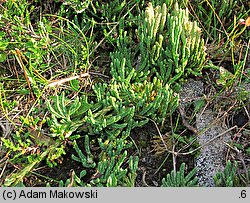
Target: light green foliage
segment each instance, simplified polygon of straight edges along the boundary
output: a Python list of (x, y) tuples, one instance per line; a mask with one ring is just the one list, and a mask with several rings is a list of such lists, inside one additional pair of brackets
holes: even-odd
[(5, 62), (7, 58), (7, 54), (4, 52), (6, 49), (9, 43), (9, 40), (7, 39), (5, 39), (6, 33), (1, 31), (0, 34), (0, 63)]
[(40, 162), (40, 159), (37, 159), (31, 163), (27, 164), (21, 171), (16, 172), (12, 174), (8, 177), (6, 178), (4, 183), (3, 186), (8, 187), (13, 187), (18, 186), (23, 183), (23, 180), (26, 175)]
[(123, 106), (122, 101), (114, 101), (117, 99), (111, 96), (109, 91), (107, 94), (102, 95), (101, 90), (105, 89), (105, 84), (97, 84), (93, 89), (96, 94), (98, 102), (94, 103), (88, 103), (86, 95), (80, 98), (76, 97), (74, 101), (67, 100), (64, 94), (55, 97), (53, 103), (48, 101), (47, 105), (52, 115), (48, 122), (53, 137), (61, 137), (62, 141), (65, 138), (69, 138), (73, 132), (77, 131), (81, 132), (85, 132), (91, 135), (98, 134), (103, 134), (104, 132), (113, 138), (120, 134), (126, 126), (126, 130), (123, 132), (124, 138), (130, 135), (130, 130), (135, 127), (142, 125), (140, 122), (136, 122), (133, 118), (135, 109), (133, 106), (129, 107)]
[[(84, 35), (77, 25), (59, 16), (53, 16), (58, 19), (52, 22), (51, 23), (49, 15), (40, 17), (39, 9), (36, 9), (34, 5), (37, 1), (20, 0), (22, 1), (8, 1), (2, 4), (4, 9), (1, 9), (0, 20), (0, 25), (3, 29), (0, 33), (0, 61), (3, 62), (8, 61), (8, 66), (5, 65), (6, 69), (13, 66), (15, 71), (13, 75), (13, 70), (5, 70), (5, 72), (12, 72), (12, 75), (27, 82), (29, 87), (18, 91), (21, 93), (25, 90), (25, 94), (32, 94), (39, 98), (43, 93), (43, 89), (51, 78), (47, 78), (49, 69), (53, 75), (49, 74), (52, 78), (53, 76), (67, 72), (76, 72), (77, 65), (80, 65), (82, 69), (86, 69), (88, 66), (89, 49), (87, 40)], [(64, 65), (68, 70), (62, 69), (61, 58), (62, 52), (63, 54)], [(59, 21), (61, 22), (55, 26), (54, 22)], [(0, 70), (1, 75), (2, 70)]]
[(112, 103), (117, 106), (120, 101), (122, 105), (129, 107), (135, 106), (135, 116), (148, 117), (155, 119), (160, 122), (166, 117), (167, 113), (174, 111), (178, 104), (178, 97), (174, 95), (173, 91), (168, 84), (164, 85), (161, 80), (154, 77), (152, 81), (145, 80), (142, 82), (140, 82), (141, 79), (139, 71), (138, 73), (134, 68), (130, 69), (126, 64), (126, 58), (118, 58), (120, 57), (118, 53), (114, 53), (111, 57), (115, 59), (111, 66), (111, 73), (113, 77), (109, 86), (110, 88), (110, 97), (108, 93), (107, 96), (109, 98), (99, 98), (105, 102), (108, 100)]
[(7, 9), (2, 9), (0, 20), (0, 26), (7, 32), (0, 34), (1, 38), (0, 49), (0, 59), (2, 63), (8, 59), (11, 61), (16, 60), (16, 62), (19, 66), (15, 65), (17, 70), (21, 69), (27, 77), (26, 80), (28, 79), (32, 89), (33, 93), (37, 96), (41, 96), (42, 93), (39, 84), (45, 84), (47, 80), (36, 71), (42, 67), (46, 67), (46, 59), (45, 61), (50, 44), (50, 39), (49, 35), (52, 30), (51, 26), (48, 21), (38, 21), (35, 30), (31, 22), (31, 16), (35, 9), (33, 5), (30, 6), (31, 3), (26, 0), (17, 1), (9, 1), (5, 5)]
[(219, 187), (236, 187), (239, 182), (239, 178), (237, 177), (237, 173), (236, 171), (237, 167), (237, 163), (236, 161), (233, 165), (230, 160), (229, 160), (226, 165), (224, 171), (218, 172), (217, 173), (214, 177), (214, 181), (216, 186)]
[[(47, 162), (49, 166), (57, 165), (56, 164), (55, 159), (62, 156), (62, 154), (64, 154), (63, 146), (60, 146), (61, 142), (57, 142), (45, 149), (43, 152), (35, 154), (30, 154), (28, 155), (26, 154), (29, 148), (26, 149), (18, 147), (18, 150), (23, 149), (22, 154), (25, 154), (25, 159), (30, 159), (29, 163), (27, 161), (23, 163), (22, 169), (10, 174), (5, 180), (2, 186), (11, 187), (23, 185), (23, 181), (24, 177), (28, 175), (34, 168), (38, 166), (41, 161), (47, 158)], [(17, 163), (21, 164), (21, 161), (17, 159), (21, 154), (22, 153), (19, 153), (10, 160), (10, 161), (14, 163), (18, 161)], [(63, 151), (58, 152), (59, 150), (60, 149)]]
[[(24, 177), (30, 173), (34, 168), (38, 166), (41, 161), (46, 160), (47, 164), (51, 167), (57, 165), (57, 159), (61, 157), (61, 156), (65, 154), (64, 146), (60, 139), (50, 143), (50, 141), (45, 142), (41, 140), (42, 134), (41, 136), (33, 135), (30, 131), (31, 128), (37, 128), (37, 124), (40, 120), (38, 116), (35, 120), (32, 116), (26, 118), (22, 117), (20, 119), (22, 122), (23, 127), (20, 128), (20, 131), (16, 131), (16, 133), (12, 135), (12, 139), (1, 138), (2, 144), (3, 144), (1, 150), (6, 152), (8, 154), (12, 154), (9, 157), (9, 161), (13, 164), (19, 164), (23, 169), (18, 171), (11, 174), (6, 178), (3, 185), (6, 186), (17, 186), (22, 183)], [(26, 128), (30, 129), (25, 133), (21, 132)], [(44, 146), (44, 150), (39, 150)]]
[(166, 178), (163, 178), (162, 181), (162, 187), (191, 187), (198, 186), (198, 181), (197, 177), (195, 177), (196, 172), (196, 168), (195, 168), (191, 171), (185, 176), (185, 163), (182, 163), (180, 167), (180, 170), (176, 172), (176, 175), (172, 170), (170, 174), (167, 174)]
[(172, 84), (177, 80), (191, 74), (196, 75), (200, 75), (201, 73), (202, 65), (204, 64), (206, 55), (205, 50), (204, 41), (201, 37), (201, 31), (196, 22), (191, 22), (189, 19), (188, 10), (180, 9), (177, 3), (175, 5), (173, 11), (167, 12), (167, 7), (165, 3), (161, 6), (153, 7), (150, 2), (146, 10), (140, 18), (140, 24), (138, 34), (139, 34), (140, 42), (139, 47), (142, 60), (138, 69), (138, 71), (144, 71), (150, 70), (151, 74), (155, 73), (159, 79), (163, 80), (165, 83)]
[(77, 96), (74, 101), (68, 100), (66, 100), (64, 91), (60, 96), (55, 96), (53, 100), (53, 105), (51, 101), (47, 101), (47, 105), (49, 110), (51, 113), (51, 119), (48, 120), (48, 124), (50, 125), (50, 129), (53, 137), (61, 137), (62, 139), (67, 138), (80, 126), (84, 123), (83, 118), (84, 113), (88, 111), (92, 106), (92, 105), (88, 103), (87, 99), (84, 95), (80, 100)]

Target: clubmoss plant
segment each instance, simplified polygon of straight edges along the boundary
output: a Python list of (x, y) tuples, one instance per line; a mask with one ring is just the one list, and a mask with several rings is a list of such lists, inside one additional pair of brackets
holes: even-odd
[[(138, 166), (138, 156), (134, 157), (130, 156), (128, 158), (128, 153), (125, 149), (128, 147), (125, 140), (117, 138), (113, 141), (108, 140), (102, 141), (101, 137), (98, 140), (101, 151), (98, 162), (95, 162), (93, 158), (94, 158), (89, 147), (89, 139), (86, 134), (85, 139), (84, 149), (85, 153), (80, 149), (74, 140), (74, 147), (79, 157), (72, 155), (72, 159), (82, 163), (83, 169), (79, 175), (73, 173), (72, 181), (68, 180), (65, 182), (65, 186), (70, 184), (74, 186), (105, 186), (109, 187), (124, 186), (134, 186), (137, 173), (136, 173)], [(97, 165), (95, 173), (91, 175), (87, 169), (91, 168), (95, 168)], [(86, 180), (87, 175), (92, 177)]]
[(162, 181), (162, 187), (191, 187), (198, 186), (198, 181), (197, 177), (195, 177), (196, 172), (196, 168), (195, 168), (191, 171), (185, 176), (185, 163), (182, 163), (180, 167), (180, 170), (175, 173), (174, 171), (170, 171), (172, 172), (169, 174), (167, 174), (166, 178), (163, 178)]
[(196, 22), (191, 22), (189, 19), (188, 9), (180, 9), (177, 3), (175, 5), (173, 11), (167, 12), (167, 7), (165, 3), (161, 6), (153, 7), (151, 3), (149, 3), (147, 8), (140, 18), (141, 23), (139, 27), (138, 34), (140, 39), (140, 43), (139, 47), (141, 56), (141, 62), (138, 68), (138, 71), (145, 71), (149, 70), (157, 75), (157, 77), (166, 83), (171, 84), (177, 80), (192, 74), (193, 75), (200, 75), (201, 73), (202, 66), (205, 62), (205, 55), (206, 57), (204, 41), (201, 37), (201, 31)]
[(234, 163), (234, 164), (229, 160), (226, 165), (224, 171), (218, 172), (217, 173), (214, 177), (215, 185), (218, 187), (230, 187), (237, 186), (238, 183), (239, 185), (239, 178), (238, 178), (236, 170), (237, 170), (237, 162)]
[[(129, 23), (124, 19), (120, 21), (120, 27), (118, 35), (115, 39), (117, 45), (110, 55), (110, 81), (101, 83), (94, 80), (88, 91), (81, 92), (79, 82), (76, 86), (77, 93), (73, 91), (73, 98), (67, 89), (46, 99), (46, 107), (48, 111), (46, 123), (50, 137), (54, 142), (50, 142), (36, 154), (30, 157), (28, 162), (25, 158), (26, 154), (18, 152), (18, 156), (24, 160), (23, 169), (9, 176), (5, 182), (5, 186), (18, 185), (24, 177), (40, 164), (42, 160), (46, 160), (49, 166), (55, 166), (57, 160), (67, 152), (65, 146), (67, 142), (72, 142), (77, 155), (71, 156), (74, 161), (81, 163), (82, 169), (79, 175), (72, 171), (72, 180), (66, 184), (82, 186), (134, 186), (138, 164), (138, 157), (131, 156), (128, 152), (132, 144), (130, 139), (131, 131), (146, 124), (150, 119), (163, 124), (166, 118), (172, 115), (178, 106), (178, 84), (185, 78), (191, 75), (200, 75), (206, 57), (204, 42), (201, 36), (201, 31), (196, 22), (190, 22), (188, 10), (180, 8), (177, 3), (167, 1), (160, 6), (154, 6), (149, 2), (144, 12), (140, 13), (134, 24), (138, 29), (132, 31), (124, 29), (124, 24)], [(17, 19), (22, 29), (11, 28), (20, 33), (21, 38), (16, 34), (19, 46), (13, 51), (14, 58), (23, 69), (27, 76), (27, 81), (30, 91), (33, 91), (36, 97), (40, 98), (44, 92), (39, 89), (39, 84), (49, 89), (48, 82), (37, 70), (46, 71), (44, 62), (47, 56), (54, 56), (50, 58), (54, 62), (66, 55), (65, 66), (56, 73), (52, 71), (50, 76), (53, 78), (59, 75), (67, 68), (72, 69), (74, 73), (80, 68), (88, 72), (90, 59), (88, 41), (83, 31), (75, 24), (61, 17), (56, 18), (61, 26), (56, 32), (45, 18), (40, 22), (38, 32), (40, 37), (36, 40), (26, 34), (26, 27), (21, 24), (29, 19), (28, 13)], [(175, 177), (172, 173), (162, 184), (174, 186), (189, 186), (197, 184), (193, 179), (194, 171), (184, 178), (184, 164)], [(63, 9), (68, 2), (77, 13), (81, 13), (91, 5), (94, 10), (93, 1), (82, 2), (78, 1), (64, 1)], [(115, 11), (118, 17), (126, 6), (124, 1), (115, 1), (114, 5), (122, 3)], [(14, 152), (20, 145), (3, 140), (6, 146)], [(95, 143), (99, 155), (94, 154), (90, 146)], [(20, 44), (25, 37), (29, 40), (21, 50)], [(18, 136), (15, 141), (20, 144), (23, 140), (23, 136)], [(104, 17), (110, 18), (110, 10), (103, 12)], [(80, 148), (79, 139), (84, 139), (84, 146)], [(67, 24), (67, 32), (60, 32)], [(133, 19), (134, 17), (130, 11), (126, 13)], [(58, 46), (54, 42), (60, 42), (65, 46)], [(73, 39), (67, 37), (72, 33)], [(3, 50), (9, 48), (8, 43)], [(62, 52), (64, 56), (56, 56)], [(26, 149), (30, 146), (25, 142)], [(2, 61), (6, 57), (2, 54)], [(82, 62), (78, 59), (82, 57)], [(59, 32), (60, 36), (55, 35)]]

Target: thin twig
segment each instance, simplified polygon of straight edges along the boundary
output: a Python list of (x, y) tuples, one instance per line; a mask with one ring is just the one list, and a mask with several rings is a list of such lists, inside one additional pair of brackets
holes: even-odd
[(196, 128), (190, 125), (187, 121), (185, 117), (186, 117), (185, 112), (184, 114), (184, 109), (180, 106), (179, 105), (178, 109), (182, 118), (183, 125), (193, 132), (195, 134), (199, 133), (198, 132)]
[(142, 181), (144, 186), (149, 187), (150, 187), (146, 182), (146, 171), (143, 167), (142, 171), (143, 169)]
[(153, 122), (161, 139), (166, 150), (168, 152), (175, 155), (175, 156), (182, 155), (189, 155), (199, 150), (207, 145), (220, 137), (238, 127), (236, 125), (221, 133), (205, 143), (204, 144), (189, 152), (183, 153), (178, 152), (181, 150), (183, 149), (181, 149), (177, 152), (176, 152), (172, 150), (168, 149), (168, 147), (167, 147), (162, 135), (155, 121), (151, 119), (148, 119)]
[(0, 175), (0, 180), (3, 175), (7, 165), (8, 161), (8, 159), (6, 157), (7, 160), (5, 160), (5, 163)]
[(239, 159), (242, 163), (244, 170), (246, 176), (247, 184), (249, 184), (249, 179), (248, 170), (246, 166), (245, 162), (243, 158), (242, 152), (238, 150), (238, 155)]
[(205, 143), (197, 148), (189, 152), (185, 153), (181, 153), (177, 152), (178, 155), (188, 155), (193, 153), (199, 150), (205, 146), (212, 142), (220, 137), (236, 128), (238, 127), (236, 125), (227, 130), (221, 133)]
[[(172, 115), (170, 117), (171, 131), (172, 137), (171, 141), (172, 139), (172, 151), (175, 151), (175, 145), (174, 132), (173, 128)], [(176, 156), (173, 152), (172, 156), (173, 162), (173, 167), (174, 175), (176, 175)]]
[[(230, 145), (233, 145), (233, 143), (238, 136), (239, 136), (241, 131), (244, 130), (248, 123), (247, 123), (239, 129), (238, 132), (236, 132), (232, 140), (231, 141)], [(227, 151), (226, 158), (227, 161), (228, 159), (229, 154), (230, 152), (230, 148), (232, 147), (229, 147)], [(234, 149), (233, 147), (232, 149)]]
[(74, 76), (67, 78), (65, 78), (60, 80), (54, 81), (48, 84), (47, 87), (51, 87), (58, 86), (66, 82), (68, 82), (72, 80), (80, 78), (87, 77), (89, 76), (89, 73), (84, 73), (76, 76)]
[(5, 138), (6, 131), (7, 131), (5, 127), (0, 120), (0, 126), (2, 130), (3, 136), (1, 136)]
[(15, 49), (15, 52), (13, 52), (17, 54), (15, 55), (17, 60), (23, 71), (25, 79), (27, 83), (28, 87), (30, 90), (31, 96), (34, 101), (35, 99), (35, 97), (33, 91), (31, 87), (31, 82), (30, 84), (29, 78), (27, 74), (27, 72), (24, 64), (22, 60), (23, 57), (21, 53), (18, 49)]
[(246, 107), (247, 106), (243, 106), (244, 109), (249, 120), (250, 120), (250, 116), (248, 111)]

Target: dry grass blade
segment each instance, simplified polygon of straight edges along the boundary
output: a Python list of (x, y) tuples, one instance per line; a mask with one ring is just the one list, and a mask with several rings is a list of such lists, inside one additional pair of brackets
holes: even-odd
[(77, 76), (73, 76), (68, 78), (60, 79), (62, 80), (50, 81), (50, 83), (46, 86), (48, 87), (52, 87), (59, 86), (66, 82), (70, 82), (69, 81), (85, 77), (89, 77), (90, 76), (89, 73), (84, 73)]

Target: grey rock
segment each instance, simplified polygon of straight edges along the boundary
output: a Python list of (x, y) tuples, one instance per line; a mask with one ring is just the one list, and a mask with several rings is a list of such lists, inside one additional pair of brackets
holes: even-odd
[[(224, 165), (226, 153), (226, 147), (225, 143), (230, 141), (231, 135), (230, 133), (223, 134), (227, 129), (222, 125), (222, 121), (215, 119), (212, 110), (207, 110), (204, 112), (196, 115), (196, 125), (198, 132), (202, 132), (198, 137), (199, 144), (202, 146), (200, 155), (196, 158), (197, 173), (198, 181), (200, 186), (206, 186), (210, 187), (215, 186), (213, 178), (218, 171), (224, 170)], [(221, 133), (223, 135), (218, 137)]]
[[(197, 176), (199, 185), (202, 186), (212, 187), (215, 186), (213, 178), (216, 173), (224, 169), (224, 164), (226, 148), (225, 142), (229, 142), (231, 137), (231, 133), (223, 133), (227, 130), (226, 126), (223, 126), (223, 121), (215, 118), (214, 113), (211, 109), (206, 109), (206, 111), (201, 111), (196, 114), (196, 127), (199, 133), (197, 138), (199, 143), (202, 147), (200, 151), (200, 155), (196, 158), (195, 162), (197, 167)], [(202, 96), (204, 92), (204, 84), (200, 81), (195, 81), (191, 78), (187, 83), (183, 85), (180, 94), (180, 105), (185, 108), (189, 104), (198, 97)], [(220, 134), (224, 135), (218, 137)]]

